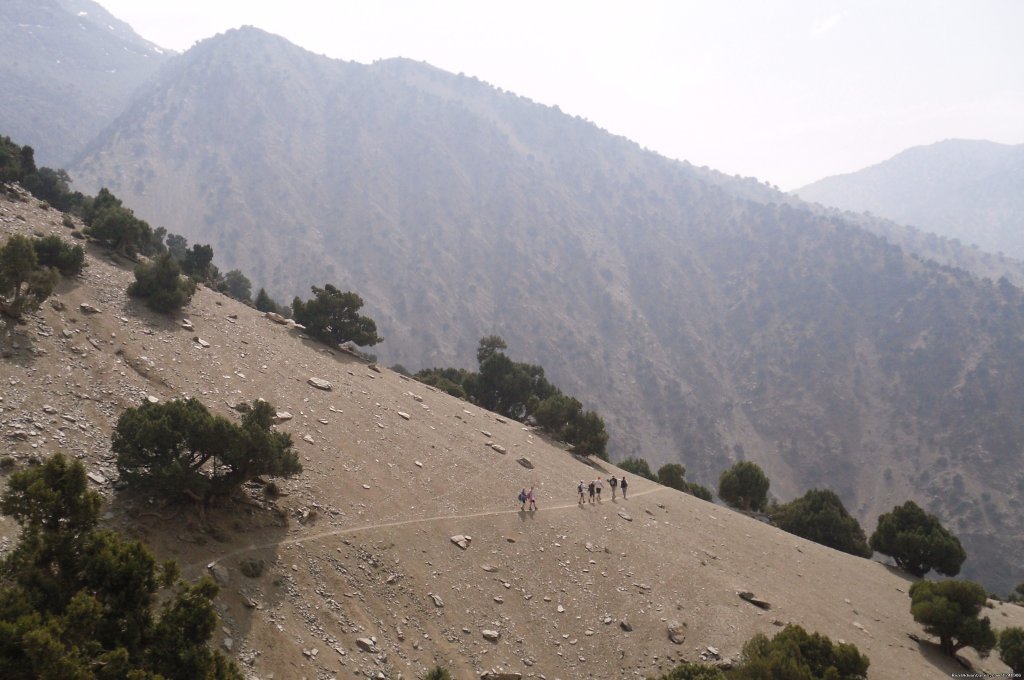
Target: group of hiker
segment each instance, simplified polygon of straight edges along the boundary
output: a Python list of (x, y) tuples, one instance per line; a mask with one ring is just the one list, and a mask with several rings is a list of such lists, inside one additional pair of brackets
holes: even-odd
[[(583, 506), (587, 501), (588, 495), (590, 504), (600, 503), (605, 482), (602, 477), (598, 477), (587, 484), (583, 480), (579, 481), (577, 489), (579, 497), (578, 503)], [(525, 487), (521, 490), (517, 498), (520, 505), (520, 511), (536, 511), (537, 507), (534, 487), (532, 485), (528, 491)], [(612, 500), (616, 499), (619, 490), (623, 499), (627, 498), (628, 481), (623, 474), (621, 481), (612, 475), (607, 482), (612, 494)]]
[[(601, 476), (600, 476), (586, 484), (581, 480), (579, 481), (577, 489), (579, 498), (578, 502), (581, 506), (586, 503), (589, 497), (589, 504), (600, 503), (602, 498), (601, 494), (605, 483)], [(609, 486), (612, 494), (612, 500), (616, 499), (617, 490), (621, 490), (622, 498), (626, 500), (627, 496), (628, 482), (625, 476), (623, 475), (620, 482), (615, 476), (611, 476), (608, 481)], [(586, 490), (587, 499), (584, 494)]]

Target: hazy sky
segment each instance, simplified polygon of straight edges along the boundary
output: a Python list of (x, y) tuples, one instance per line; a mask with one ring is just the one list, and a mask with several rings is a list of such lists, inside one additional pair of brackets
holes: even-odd
[(396, 55), (421, 60), (453, 72), (464, 72), (502, 88), (583, 117), (665, 155), (731, 173), (757, 177), (789, 190), (819, 178), (876, 164), (906, 148), (950, 138), (986, 139), (1015, 144), (1024, 142), (1024, 0), (779, 0), (576, 2), (408, 0), (98, 0), (102, 5), (157, 45), (178, 50), (233, 27), (252, 24), (326, 56), (366, 63)]

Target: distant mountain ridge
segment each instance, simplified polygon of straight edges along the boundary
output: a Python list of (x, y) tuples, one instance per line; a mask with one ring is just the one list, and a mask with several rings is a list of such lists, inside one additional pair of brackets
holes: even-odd
[(124, 108), (137, 87), (150, 78), (170, 55), (137, 35), (131, 28), (91, 0), (5, 0), (0, 5), (0, 83), (5, 93), (0, 99), (0, 127), (2, 133), (34, 148), (40, 164), (58, 167), (67, 165), (81, 149), (90, 140)]
[(994, 252), (1004, 253), (1019, 260), (1024, 259), (1024, 144), (1008, 145), (985, 141), (947, 140), (935, 144), (909, 149), (884, 162), (857, 172), (824, 179), (793, 192), (803, 199), (858, 212), (865, 211)]
[(496, 332), (504, 337), (514, 358), (544, 365), (555, 383), (604, 415), (612, 435), (612, 456), (641, 455), (655, 463), (682, 460), (695, 480), (710, 484), (732, 459), (751, 458), (766, 467), (778, 497), (787, 500), (813, 486), (830, 487), (866, 522), (910, 496), (944, 518), (969, 547), (968, 571), (1001, 591), (1024, 576), (1016, 561), (1024, 534), (1024, 479), (1018, 471), (1024, 436), (1024, 376), (1016, 366), (1024, 333), (1024, 299), (1016, 287), (977, 280), (962, 271), (918, 260), (839, 215), (805, 206), (768, 189), (755, 191), (660, 156), (583, 121), (477, 81), (403, 59), (365, 66), (318, 57), (265, 32), (243, 28), (203, 42), (165, 68), (70, 169), (82, 189), (108, 186), (145, 218), (196, 241), (212, 243), (223, 266), (240, 268), (285, 301), (327, 281), (360, 292), (386, 341), (379, 349), (384, 360), (409, 366), (471, 365), (478, 338)]

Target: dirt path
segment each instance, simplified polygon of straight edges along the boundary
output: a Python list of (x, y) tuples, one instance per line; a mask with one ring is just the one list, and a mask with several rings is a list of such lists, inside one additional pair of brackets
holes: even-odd
[[(458, 515), (443, 515), (372, 524), (343, 528), (280, 540), (245, 546), (221, 555), (213, 560), (193, 563), (183, 566), (183, 572), (216, 562), (220, 562), (250, 552), (275, 547), (281, 547), (300, 544), (333, 536), (356, 533), (369, 530), (435, 522), (445, 520), (468, 519), (509, 514), (517, 514), (523, 511), (514, 510), (496, 510)], [(547, 512), (579, 507), (578, 501), (546, 507), (535, 511), (537, 513)], [(630, 499), (665, 490), (668, 487), (656, 486), (646, 490), (633, 493)]]

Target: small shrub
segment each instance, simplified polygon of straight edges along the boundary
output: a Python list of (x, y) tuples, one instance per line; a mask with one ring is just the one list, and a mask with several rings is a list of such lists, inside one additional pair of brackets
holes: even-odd
[(1001, 660), (1005, 663), (1019, 676), (1024, 675), (1024, 628), (1018, 627), (1009, 627), (1001, 631), (999, 637), (998, 648)]
[(713, 502), (713, 495), (710, 489), (694, 482), (689, 482), (687, 490), (690, 494), (705, 501)]
[(616, 464), (619, 468), (625, 471), (652, 481), (657, 481), (657, 477), (652, 471), (648, 463), (645, 459), (637, 457), (629, 457)]
[(12, 235), (0, 250), (0, 313), (18, 321), (25, 313), (35, 310), (51, 294), (59, 279), (57, 270), (49, 267), (41, 268), (32, 241), (25, 236)]
[(195, 281), (181, 277), (180, 265), (166, 252), (151, 263), (141, 263), (135, 267), (135, 281), (128, 288), (128, 294), (143, 299), (148, 307), (160, 313), (166, 313), (183, 307), (189, 302), (196, 289)]
[(264, 494), (267, 498), (271, 499), (275, 499), (281, 496), (281, 491), (279, 487), (275, 482), (271, 481), (266, 484), (263, 489)]
[(449, 671), (440, 666), (436, 666), (424, 675), (424, 680), (452, 680), (452, 677)]
[(86, 240), (86, 235), (82, 232), (76, 229), (71, 231), (71, 236), (76, 239), (81, 240)]
[(243, 575), (249, 578), (257, 578), (264, 573), (266, 565), (265, 561), (261, 559), (249, 558), (241, 561), (239, 568)]
[(12, 456), (7, 455), (0, 457), (0, 470), (8, 471), (14, 468), (16, 464), (16, 460)]
[(678, 666), (668, 673), (654, 678), (648, 678), (648, 680), (726, 680), (726, 677), (721, 670), (714, 667), (693, 663), (685, 663)]
[(812, 678), (826, 678), (830, 680), (861, 680), (866, 677), (870, 661), (851, 643), (834, 643), (826, 636), (816, 633), (808, 633), (799, 625), (789, 624), (771, 640), (763, 634), (754, 635), (743, 647), (741, 664), (729, 674), (730, 680), (748, 680)]
[(56, 235), (52, 235), (37, 239), (32, 242), (40, 266), (47, 267), (54, 267), (64, 276), (71, 276), (79, 274), (83, 269), (85, 257), (84, 249), (79, 245), (71, 245)]
[(61, 222), (63, 226), (70, 229), (74, 229), (74, 222), (72, 218), (69, 214), (66, 213), (62, 215)]

